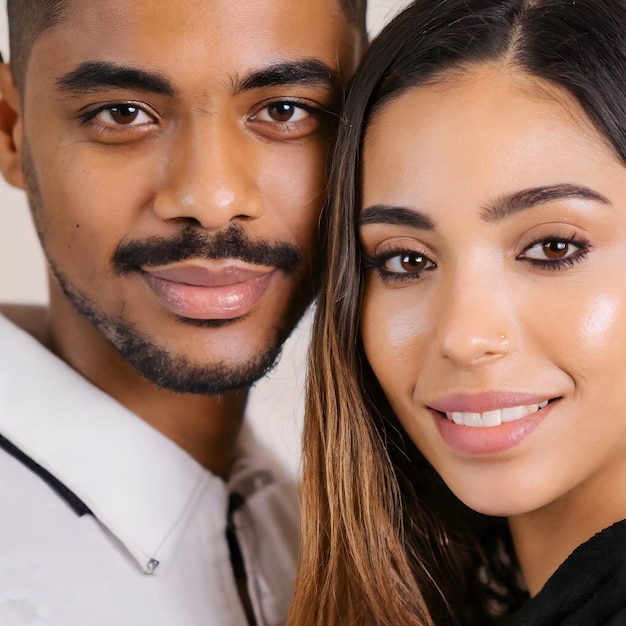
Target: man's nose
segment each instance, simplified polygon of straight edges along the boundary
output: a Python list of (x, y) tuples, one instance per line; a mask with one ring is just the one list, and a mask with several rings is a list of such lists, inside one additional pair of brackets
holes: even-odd
[(263, 212), (263, 204), (258, 185), (252, 139), (236, 128), (225, 128), (216, 123), (190, 125), (186, 131), (178, 134), (169, 152), (163, 159), (162, 183), (154, 199), (153, 210), (160, 219), (194, 221), (208, 230), (219, 230), (233, 220), (248, 220), (260, 217)]

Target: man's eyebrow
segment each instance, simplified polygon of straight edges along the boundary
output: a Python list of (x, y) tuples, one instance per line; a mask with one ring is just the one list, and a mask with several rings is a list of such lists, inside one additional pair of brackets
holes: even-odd
[(71, 95), (79, 95), (109, 88), (114, 88), (145, 91), (171, 96), (175, 95), (176, 91), (170, 81), (157, 72), (106, 62), (84, 62), (75, 69), (61, 76), (57, 81), (57, 88)]
[(569, 184), (562, 184), (550, 186), (543, 186), (529, 189), (500, 198), (482, 210), (481, 214), (483, 221), (494, 222), (505, 219), (522, 211), (533, 208), (537, 205), (563, 199), (574, 198), (593, 201), (606, 205), (610, 204), (609, 200), (601, 194), (587, 187)]
[(431, 231), (435, 229), (435, 224), (429, 217), (418, 211), (404, 207), (379, 204), (364, 208), (361, 212), (357, 220), (357, 226), (360, 228), (365, 225), (374, 224), (387, 224), (403, 226), (407, 226), (418, 229)]
[(338, 72), (319, 60), (315, 59), (302, 59), (304, 60), (277, 63), (252, 72), (248, 75), (235, 82), (235, 93), (237, 94), (255, 89), (285, 86), (300, 84), (316, 86), (326, 86), (337, 91), (341, 84)]

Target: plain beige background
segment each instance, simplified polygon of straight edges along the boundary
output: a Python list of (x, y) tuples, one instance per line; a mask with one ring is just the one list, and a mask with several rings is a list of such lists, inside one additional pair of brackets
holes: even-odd
[[(293, 473), (297, 472), (299, 465), (299, 438), (301, 429), (306, 345), (308, 340), (309, 324), (308, 315), (285, 346), (280, 362), (271, 374), (256, 385), (252, 392), (248, 407), (248, 416), (259, 439), (272, 448), (286, 467)], [(46, 302), (46, 284), (45, 263), (33, 230), (28, 209), (23, 192), (13, 189), (0, 178), (0, 302), (18, 302), (42, 304)], [(372, 37), (392, 15), (407, 4), (409, 0), (369, 0), (368, 21), (368, 31)], [(8, 54), (8, 39), (4, 0), (2, 0), (2, 14), (0, 18), (0, 49), (6, 58)]]

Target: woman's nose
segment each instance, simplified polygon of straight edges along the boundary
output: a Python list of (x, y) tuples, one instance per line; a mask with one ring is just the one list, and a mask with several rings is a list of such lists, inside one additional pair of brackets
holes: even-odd
[(461, 280), (455, 280), (441, 295), (441, 312), (438, 330), (438, 343), (442, 356), (463, 367), (476, 365), (499, 359), (515, 350), (516, 344), (515, 325), (512, 314), (510, 296), (507, 289), (502, 289), (497, 281), (472, 280), (468, 277)]

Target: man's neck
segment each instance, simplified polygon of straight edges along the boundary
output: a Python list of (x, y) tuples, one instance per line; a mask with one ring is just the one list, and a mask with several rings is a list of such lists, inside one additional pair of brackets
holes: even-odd
[(124, 360), (113, 346), (84, 318), (67, 311), (48, 310), (42, 307), (14, 305), (3, 305), (0, 310), (5, 316), (66, 362), (79, 373), (185, 450), (211, 472), (224, 478), (228, 476), (236, 451), (236, 444), (243, 419), (248, 391), (233, 392), (219, 396), (206, 396), (194, 394), (177, 394), (161, 389), (138, 374), (128, 362)]

